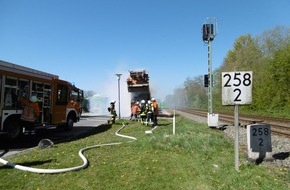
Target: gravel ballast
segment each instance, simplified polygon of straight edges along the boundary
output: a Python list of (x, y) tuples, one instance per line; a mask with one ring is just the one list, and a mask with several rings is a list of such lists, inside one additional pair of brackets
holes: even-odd
[[(290, 169), (290, 139), (285, 137), (274, 135), (272, 134), (271, 138), (272, 146), (272, 159), (268, 160), (256, 160), (255, 162), (256, 164), (265, 165), (281, 168), (285, 168)], [(243, 147), (245, 150), (245, 154), (244, 155), (240, 155), (240, 159), (242, 159), (242, 162), (249, 162), (247, 151), (247, 132), (246, 128), (240, 126), (239, 131), (239, 147)], [(197, 122), (207, 124), (207, 118), (199, 116), (192, 115), (187, 113), (178, 111), (179, 114), (185, 117), (193, 120)], [(235, 127), (233, 126), (228, 126), (223, 130), (222, 131), (225, 135), (227, 137), (234, 141), (235, 139)]]

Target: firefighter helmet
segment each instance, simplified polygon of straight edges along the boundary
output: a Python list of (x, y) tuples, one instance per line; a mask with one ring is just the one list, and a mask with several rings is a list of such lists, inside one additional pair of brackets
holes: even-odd
[(31, 102), (37, 102), (37, 100), (38, 100), (36, 96), (31, 96), (30, 99)]

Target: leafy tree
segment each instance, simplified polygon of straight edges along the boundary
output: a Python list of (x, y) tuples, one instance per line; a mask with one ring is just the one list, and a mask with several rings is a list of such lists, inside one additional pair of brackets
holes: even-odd
[[(278, 26), (273, 29), (263, 32), (260, 36), (256, 37), (259, 47), (261, 54), (261, 58), (260, 60), (254, 69), (254, 74), (253, 93), (254, 93), (252, 105), (249, 106), (251, 109), (266, 113), (274, 109), (278, 110), (280, 106), (277, 102), (281, 101), (275, 98), (277, 93), (277, 87), (272, 77), (274, 70), (277, 70), (272, 66), (271, 66), (277, 57), (276, 55), (278, 51), (285, 49), (290, 42), (290, 29), (282, 26)], [(276, 64), (279, 65), (279, 63)]]
[(270, 63), (269, 69), (271, 74), (270, 77), (272, 80), (271, 87), (272, 93), (272, 98), (271, 105), (280, 109), (283, 108), (288, 107), (289, 109), (290, 101), (290, 42), (287, 47), (278, 51), (277, 52), (274, 56), (274, 58)]
[(226, 57), (224, 61), (224, 65), (221, 66), (221, 70), (222, 72), (227, 71), (244, 70), (248, 70), (249, 68), (253, 68), (253, 65), (260, 61), (261, 55), (258, 44), (256, 40), (252, 38), (250, 34), (249, 34), (242, 36), (237, 39), (234, 44), (234, 48), (233, 50), (229, 50)]
[[(290, 29), (282, 26), (278, 26), (270, 30), (264, 32), (260, 35), (254, 38), (250, 34), (242, 35), (234, 42), (233, 49), (228, 51), (221, 66), (213, 72), (213, 106), (214, 110), (227, 109), (221, 105), (221, 72), (246, 71), (253, 71), (253, 101), (251, 105), (246, 106), (242, 106), (241, 111), (248, 112), (252, 112), (262, 114), (272, 114), (276, 112), (282, 112), (289, 117), (290, 107)], [(206, 109), (208, 106), (208, 89), (204, 87), (203, 80), (203, 76), (197, 76), (192, 79), (188, 77), (184, 83), (184, 89), (179, 89), (175, 90), (174, 95), (168, 96), (168, 102), (172, 101), (177, 97), (185, 96), (182, 98), (190, 108), (201, 109)]]
[(276, 52), (284, 48), (289, 44), (290, 40), (290, 28), (289, 28), (282, 26), (276, 26), (275, 28), (268, 30), (264, 32), (259, 36), (257, 38), (261, 52), (262, 52), (264, 57), (267, 58), (273, 58)]
[(207, 106), (207, 100), (208, 102), (207, 93), (207, 88), (204, 87), (204, 80), (203, 76), (198, 76), (193, 79), (187, 78), (184, 84), (186, 90), (187, 100), (187, 104), (189, 108), (201, 109), (205, 109)]

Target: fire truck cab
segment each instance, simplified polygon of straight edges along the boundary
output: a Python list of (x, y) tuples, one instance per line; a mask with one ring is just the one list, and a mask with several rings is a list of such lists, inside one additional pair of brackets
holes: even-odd
[(40, 110), (40, 114), (34, 125), (34, 130), (42, 128), (48, 128), (62, 126), (69, 130), (72, 129), (75, 122), (79, 121), (81, 114), (83, 95), (83, 91), (78, 88), (67, 81), (59, 79), (58, 75), (55, 75), (18, 65), (6, 62), (0, 60), (0, 133), (5, 134), (10, 138), (16, 138), (26, 131), (26, 127), (21, 125), (20, 117), (23, 110), (23, 105), (18, 101), (18, 97), (25, 97), (28, 101), (30, 96), (36, 96)]

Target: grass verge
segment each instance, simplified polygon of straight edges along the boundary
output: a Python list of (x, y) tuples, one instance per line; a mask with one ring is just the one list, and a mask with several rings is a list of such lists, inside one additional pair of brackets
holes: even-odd
[[(237, 189), (289, 189), (290, 173), (289, 168), (271, 168), (242, 161), (246, 159), (241, 158), (240, 172), (235, 172), (234, 161), (234, 144), (219, 131), (213, 130), (202, 124), (197, 123), (177, 115), (176, 122), (176, 134), (172, 135), (172, 119), (159, 119), (159, 127), (151, 134), (144, 134), (149, 127), (136, 122), (131, 122), (124, 120), (119, 120), (108, 131), (71, 142), (58, 144), (52, 148), (44, 149), (34, 149), (26, 153), (10, 157), (9, 161), (22, 165), (40, 168), (65, 168), (83, 164), (78, 155), (79, 149), (91, 145), (115, 142), (125, 142), (119, 145), (97, 148), (86, 151), (85, 155), (89, 161), (89, 166), (85, 169), (77, 171), (58, 174), (38, 174), (21, 171), (4, 166), (0, 166), (0, 189), (85, 189), (155, 189)], [(127, 143), (128, 139), (121, 138), (115, 135), (115, 131), (121, 127), (124, 121), (127, 125), (120, 133), (136, 137), (137, 141)], [(242, 152), (239, 157), (243, 157)]]

